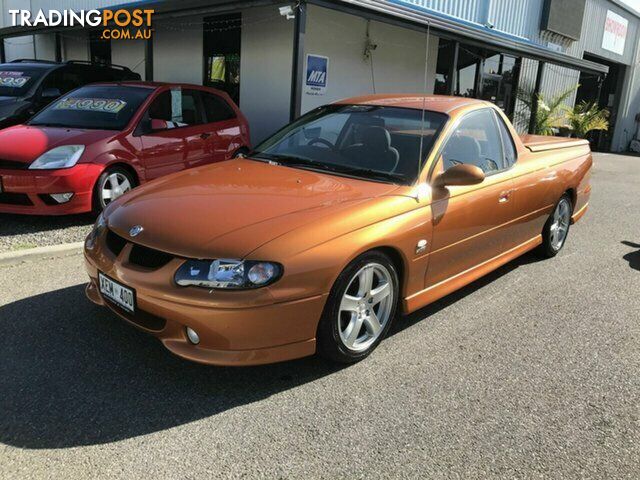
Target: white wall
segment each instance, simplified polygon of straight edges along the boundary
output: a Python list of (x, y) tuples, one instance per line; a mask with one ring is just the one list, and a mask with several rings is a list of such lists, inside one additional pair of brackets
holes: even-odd
[(201, 85), (203, 78), (203, 37), (202, 16), (196, 17), (180, 17), (178, 24), (183, 26), (179, 28), (175, 26), (177, 22), (171, 22), (171, 20), (157, 21), (154, 26), (153, 41), (154, 73), (154, 80), (159, 81), (189, 83)]
[(54, 61), (56, 60), (55, 45), (55, 35), (51, 33), (52, 34), (42, 34), (34, 35), (35, 42), (35, 46), (36, 58), (42, 60), (49, 60)]
[(141, 40), (115, 40), (111, 42), (111, 49), (112, 63), (128, 67), (140, 75), (143, 80), (145, 79), (145, 42)]
[(89, 52), (89, 38), (87, 33), (79, 30), (72, 30), (74, 31), (64, 32), (62, 39), (62, 54), (63, 60), (83, 60), (85, 61), (90, 59)]
[(35, 55), (34, 48), (33, 36), (26, 36), (22, 37), (13, 37), (4, 40), (6, 58), (7, 62), (21, 58), (34, 58)]
[[(305, 44), (305, 52), (329, 57), (328, 81), (326, 95), (316, 96), (303, 93), (302, 111), (306, 112), (316, 107), (347, 97), (373, 93), (373, 86), (371, 64), (363, 55), (365, 46), (367, 23), (365, 19), (309, 4), (308, 11)], [(427, 37), (424, 33), (377, 22), (370, 22), (370, 40), (378, 46), (373, 53), (373, 77), (375, 81), (376, 93), (420, 93), (424, 91), (424, 74)], [(438, 50), (438, 38), (431, 35), (429, 42), (427, 85), (427, 93), (433, 93)]]
[(243, 24), (241, 43), (241, 77), (240, 106), (250, 123), (252, 141), (254, 145), (281, 127), (289, 122), (292, 59), (293, 53), (293, 20), (287, 20), (279, 15), (277, 5), (267, 7), (250, 9), (242, 12)]

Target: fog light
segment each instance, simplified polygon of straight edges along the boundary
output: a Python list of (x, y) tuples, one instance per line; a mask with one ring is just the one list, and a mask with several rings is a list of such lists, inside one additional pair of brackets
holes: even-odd
[(189, 340), (192, 344), (196, 345), (200, 342), (199, 335), (192, 329), (188, 327), (186, 329), (187, 336)]
[(72, 192), (67, 192), (69, 193), (51, 194), (49, 196), (59, 204), (63, 204), (69, 202), (73, 196), (75, 194)]

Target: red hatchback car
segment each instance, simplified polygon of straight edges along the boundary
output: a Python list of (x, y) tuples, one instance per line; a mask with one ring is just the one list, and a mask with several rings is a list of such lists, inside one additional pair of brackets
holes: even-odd
[(230, 158), (249, 149), (249, 129), (246, 119), (227, 94), (214, 89), (192, 85), (127, 82), (88, 85), (68, 93), (33, 117), (29, 122), (0, 131), (0, 213), (59, 215), (98, 211), (129, 190), (142, 183), (181, 170)]

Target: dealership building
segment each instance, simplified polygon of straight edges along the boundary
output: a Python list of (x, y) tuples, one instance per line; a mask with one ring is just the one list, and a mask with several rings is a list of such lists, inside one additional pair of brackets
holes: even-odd
[[(594, 101), (610, 111), (610, 130), (593, 138), (594, 145), (602, 151), (626, 151), (637, 130), (636, 116), (640, 111), (640, 77), (638, 43), (640, 0), (303, 0), (286, 4), (267, 0), (225, 1), (179, 0), (127, 2), (107, 0), (0, 0), (0, 54), (4, 62), (28, 57), (43, 60), (87, 60), (125, 65), (148, 80), (205, 84), (226, 90), (239, 104), (249, 120), (255, 143), (296, 117), (316, 107), (346, 97), (371, 93), (430, 93), (468, 96), (493, 101), (507, 113), (521, 133), (531, 129), (531, 110), (545, 107), (523, 100), (539, 92), (547, 100), (574, 87), (565, 102), (570, 106), (584, 100)], [(9, 9), (26, 9), (32, 12), (69, 9), (154, 9), (152, 39), (148, 40), (101, 40), (101, 30), (12, 25)]]

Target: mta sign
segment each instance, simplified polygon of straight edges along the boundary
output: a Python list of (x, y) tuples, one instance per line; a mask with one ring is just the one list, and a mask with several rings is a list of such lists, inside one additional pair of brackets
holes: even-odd
[(328, 65), (329, 59), (323, 56), (308, 54), (307, 57), (307, 62), (305, 86), (305, 93), (313, 95), (324, 95), (326, 91), (328, 79)]

